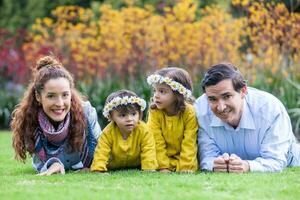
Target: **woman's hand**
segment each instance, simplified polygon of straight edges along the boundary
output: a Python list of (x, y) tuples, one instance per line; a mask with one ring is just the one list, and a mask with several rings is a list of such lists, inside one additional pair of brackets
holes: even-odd
[(37, 174), (40, 176), (49, 176), (53, 174), (59, 173), (61, 174), (65, 174), (65, 171), (64, 166), (57, 162), (54, 163), (49, 167), (47, 171)]
[(75, 173), (86, 173), (91, 172), (90, 169), (91, 168), (88, 168), (84, 167), (84, 168), (76, 170)]

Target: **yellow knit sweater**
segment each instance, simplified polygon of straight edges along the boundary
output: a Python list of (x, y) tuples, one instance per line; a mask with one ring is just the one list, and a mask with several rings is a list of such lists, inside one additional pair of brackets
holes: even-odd
[(112, 122), (106, 126), (98, 142), (98, 144), (95, 150), (94, 158), (93, 162), (91, 166), (91, 171), (106, 171), (109, 169), (132, 168), (139, 167), (143, 170), (153, 170), (157, 169), (157, 165), (155, 147), (155, 142), (152, 133), (148, 132), (147, 126), (144, 122), (140, 121), (137, 126), (130, 134), (128, 138), (124, 140), (120, 131), (116, 124)]
[(156, 152), (158, 164), (158, 169), (168, 169), (174, 171), (195, 171), (198, 169), (197, 154), (197, 135), (198, 125), (194, 108), (191, 104), (186, 104), (186, 108), (184, 112), (178, 115), (174, 116), (169, 116), (165, 114), (162, 110), (156, 109), (150, 109), (147, 123), (149, 130), (153, 133), (156, 145)]

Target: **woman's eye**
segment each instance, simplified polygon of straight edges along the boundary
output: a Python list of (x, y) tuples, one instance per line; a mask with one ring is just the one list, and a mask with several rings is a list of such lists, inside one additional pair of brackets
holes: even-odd
[(51, 98), (50, 99), (54, 97), (54, 95), (47, 95), (47, 98)]

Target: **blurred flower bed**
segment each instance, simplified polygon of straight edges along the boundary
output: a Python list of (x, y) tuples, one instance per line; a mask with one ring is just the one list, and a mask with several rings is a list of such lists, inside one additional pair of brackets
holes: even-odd
[[(107, 123), (101, 113), (106, 96), (111, 92), (120, 88), (132, 89), (149, 101), (151, 90), (145, 82), (146, 75), (158, 68), (166, 66), (176, 66), (185, 68), (190, 72), (194, 81), (196, 98), (201, 94), (199, 83), (205, 70), (210, 66), (219, 62), (228, 61), (240, 67), (248, 80), (248, 84), (268, 91), (281, 99), (290, 113), (295, 132), (299, 134), (300, 120), (300, 92), (299, 88), (300, 76), (300, 14), (288, 11), (284, 4), (239, 0), (232, 0), (231, 7), (237, 15), (217, 5), (212, 5), (201, 8), (194, 0), (180, 0), (172, 6), (165, 6), (159, 10), (151, 5), (137, 6), (136, 1), (124, 1), (125, 6), (115, 10), (108, 4), (102, 4), (88, 8), (76, 6), (60, 6), (53, 10), (51, 16), (43, 18), (38, 18), (26, 34), (22, 33), (23, 40), (19, 42), (15, 38), (0, 37), (0, 68), (1, 76), (7, 77), (5, 83), (9, 82), (26, 85), (29, 79), (29, 70), (39, 57), (51, 53), (59, 57), (65, 66), (74, 74), (78, 87), (92, 102), (96, 106), (102, 126)], [(1, 120), (1, 127), (7, 127), (7, 123)], [(0, 102), (8, 101), (4, 97)]]

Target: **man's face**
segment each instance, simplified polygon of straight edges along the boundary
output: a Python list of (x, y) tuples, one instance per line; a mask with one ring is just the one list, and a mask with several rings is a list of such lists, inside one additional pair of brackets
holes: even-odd
[(229, 124), (230, 125), (235, 128), (239, 125), (240, 119), (242, 115), (244, 100), (247, 91), (247, 87), (242, 88), (240, 92), (235, 91), (233, 85), (232, 81), (231, 79), (227, 79), (222, 81), (215, 85), (205, 87), (206, 94), (208, 98), (209, 105), (214, 114), (224, 122)]

